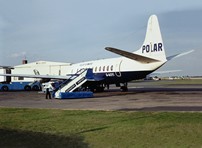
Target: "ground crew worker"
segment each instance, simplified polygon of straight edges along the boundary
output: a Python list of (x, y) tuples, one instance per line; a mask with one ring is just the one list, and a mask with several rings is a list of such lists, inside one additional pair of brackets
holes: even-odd
[(46, 90), (46, 99), (51, 99), (51, 94), (49, 90), (49, 87), (47, 87)]
[(50, 83), (49, 81), (48, 86), (44, 87), (46, 88), (46, 99), (51, 99), (51, 98), (53, 95), (53, 93), (55, 89), (55, 84), (54, 83)]

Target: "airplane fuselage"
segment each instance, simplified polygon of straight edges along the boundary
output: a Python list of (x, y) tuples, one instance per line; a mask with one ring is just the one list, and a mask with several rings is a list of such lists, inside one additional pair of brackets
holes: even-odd
[(123, 57), (119, 57), (117, 58), (113, 58), (98, 60), (85, 62), (74, 64), (71, 65), (69, 70), (70, 74), (74, 74), (75, 73), (81, 69), (85, 68), (85, 69), (89, 68), (93, 70), (93, 76), (95, 80), (96, 81), (109, 84), (123, 83), (128, 82), (132, 80), (135, 80), (144, 78), (149, 74), (164, 64), (166, 62), (160, 62), (145, 64)]

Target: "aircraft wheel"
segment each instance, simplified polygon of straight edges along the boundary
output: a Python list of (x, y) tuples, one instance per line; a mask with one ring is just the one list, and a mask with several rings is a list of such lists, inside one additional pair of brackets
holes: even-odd
[(128, 91), (128, 87), (126, 86), (122, 86), (121, 89), (123, 92), (127, 92)]
[(104, 87), (97, 87), (96, 90), (96, 92), (103, 92), (104, 91)]

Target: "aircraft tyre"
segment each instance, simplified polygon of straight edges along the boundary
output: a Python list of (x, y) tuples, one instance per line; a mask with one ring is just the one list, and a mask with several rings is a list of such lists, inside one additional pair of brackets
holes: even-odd
[(96, 88), (91, 88), (90, 91), (95, 92), (103, 92), (104, 91), (104, 87), (94, 87)]
[(96, 92), (103, 92), (104, 91), (104, 87), (97, 87), (96, 90)]
[(128, 87), (126, 86), (122, 86), (121, 88), (122, 92), (127, 92), (128, 91)]

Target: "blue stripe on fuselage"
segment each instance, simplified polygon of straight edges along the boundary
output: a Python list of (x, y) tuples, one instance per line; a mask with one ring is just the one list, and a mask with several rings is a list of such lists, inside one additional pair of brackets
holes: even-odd
[(95, 81), (100, 81), (108, 84), (112, 84), (121, 83), (128, 82), (134, 80), (142, 79), (146, 77), (146, 76), (152, 72), (153, 71), (135, 71), (131, 72), (122, 72), (118, 73), (118, 74), (114, 72), (106, 73), (94, 73), (93, 76)]

